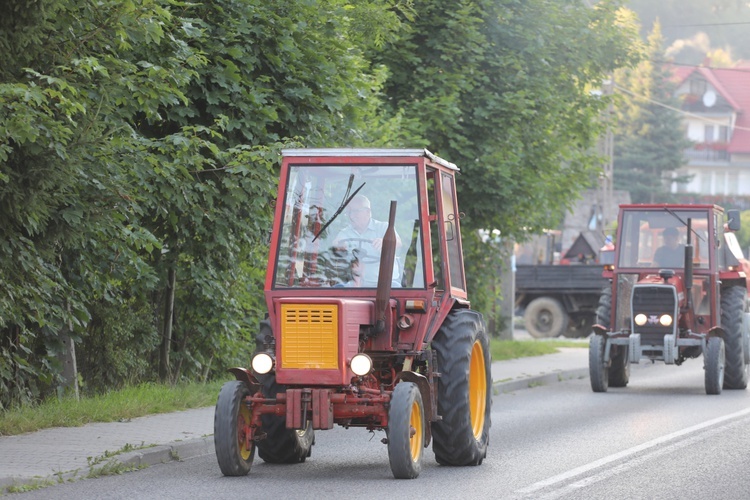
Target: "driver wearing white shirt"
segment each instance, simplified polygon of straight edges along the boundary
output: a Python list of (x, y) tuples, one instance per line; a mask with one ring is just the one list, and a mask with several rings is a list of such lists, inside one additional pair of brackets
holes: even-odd
[[(352, 279), (344, 286), (377, 287), (380, 258), (384, 235), (388, 226), (386, 222), (374, 220), (371, 216), (370, 200), (363, 195), (357, 195), (351, 200), (346, 209), (350, 224), (339, 232), (334, 241), (334, 248), (347, 250), (353, 254), (352, 267)], [(392, 276), (392, 286), (396, 287), (400, 286), (400, 271), (395, 261)], [(401, 246), (401, 238), (396, 233), (396, 248)]]

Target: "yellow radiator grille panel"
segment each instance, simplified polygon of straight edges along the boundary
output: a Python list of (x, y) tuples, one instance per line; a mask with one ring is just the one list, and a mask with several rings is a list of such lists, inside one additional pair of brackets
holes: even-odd
[(296, 369), (338, 369), (338, 306), (329, 304), (281, 304), (281, 347), (282, 367)]

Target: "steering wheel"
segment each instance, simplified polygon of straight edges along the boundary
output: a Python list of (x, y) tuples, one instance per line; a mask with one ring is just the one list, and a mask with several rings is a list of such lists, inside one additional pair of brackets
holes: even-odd
[[(367, 250), (362, 246), (365, 244), (371, 245), (373, 241), (372, 239), (360, 238), (345, 238), (339, 240), (337, 242), (348, 249), (350, 245), (352, 246), (351, 251), (361, 263), (368, 264), (375, 264), (380, 262), (380, 258), (379, 254), (375, 255), (368, 255)], [(348, 244), (352, 242), (352, 245)]]

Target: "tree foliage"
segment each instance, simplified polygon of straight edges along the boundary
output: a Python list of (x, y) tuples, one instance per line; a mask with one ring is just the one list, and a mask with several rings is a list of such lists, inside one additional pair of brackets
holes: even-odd
[(665, 66), (654, 62), (663, 56), (663, 38), (661, 34), (660, 25), (656, 23), (648, 41), (646, 58), (633, 71), (623, 70), (616, 77), (617, 87), (623, 98), (619, 107), (617, 132), (614, 143), (614, 188), (630, 191), (632, 202), (641, 203), (665, 202), (670, 200), (669, 188), (673, 182), (688, 182), (685, 178), (675, 176), (675, 172), (685, 163), (683, 151), (691, 145), (684, 133), (679, 108), (680, 104), (674, 95), (675, 85), (672, 81), (670, 70)]
[(424, 138), (435, 151), (459, 165), (463, 173), (459, 188), (469, 228), (499, 228), (504, 235), (516, 235), (554, 225), (600, 164), (593, 148), (602, 129), (598, 117), (607, 102), (591, 93), (617, 67), (631, 63), (636, 55), (628, 50), (635, 35), (634, 27), (620, 23), (616, 2), (600, 2), (592, 9), (577, 1), (455, 1), (414, 1), (417, 16), (408, 33), (373, 58), (387, 66), (391, 74), (383, 89), (393, 113), (430, 119), (405, 123), (412, 131), (412, 136)]
[[(63, 333), (71, 334), (77, 346), (81, 382), (92, 391), (156, 378), (162, 364), (171, 380), (212, 377), (228, 365), (246, 363), (256, 325), (264, 313), (262, 286), (280, 148), (287, 146), (426, 146), (462, 167), (459, 189), (468, 230), (491, 226), (509, 234), (550, 225), (596, 170), (597, 159), (592, 149), (602, 125), (597, 118), (606, 103), (589, 92), (613, 69), (633, 61), (631, 27), (620, 20), (616, 2), (605, 1), (590, 9), (574, 0), (516, 0), (460, 2), (409, 0), (209, 0), (198, 3), (175, 0), (8, 0), (0, 25), (0, 46), (5, 56), (0, 72), (0, 277), (0, 406), (47, 396), (59, 385)], [(468, 273), (481, 297), (482, 272), (470, 266)], [(481, 242), (469, 237), (466, 255), (482, 255)], [(159, 346), (168, 346), (169, 363)]]

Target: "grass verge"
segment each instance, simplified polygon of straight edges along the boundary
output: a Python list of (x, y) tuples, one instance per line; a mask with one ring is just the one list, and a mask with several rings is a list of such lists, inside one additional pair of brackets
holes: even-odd
[(112, 391), (102, 395), (84, 396), (78, 401), (72, 398), (50, 399), (38, 405), (13, 408), (0, 412), (0, 436), (15, 435), (53, 427), (74, 427), (93, 422), (107, 422), (127, 420), (146, 415), (171, 412), (214, 405), (221, 386), (224, 380), (203, 384), (187, 384), (175, 386), (149, 383)]

